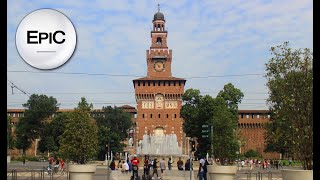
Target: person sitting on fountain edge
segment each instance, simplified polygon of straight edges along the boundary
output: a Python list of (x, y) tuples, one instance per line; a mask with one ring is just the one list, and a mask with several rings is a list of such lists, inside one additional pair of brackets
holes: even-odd
[(183, 170), (183, 160), (182, 162), (181, 157), (179, 157), (179, 159), (177, 163), (178, 170)]

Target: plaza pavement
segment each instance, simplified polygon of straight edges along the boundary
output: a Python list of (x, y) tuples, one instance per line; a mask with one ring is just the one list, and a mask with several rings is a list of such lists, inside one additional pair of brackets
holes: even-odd
[[(48, 165), (48, 162), (28, 162), (23, 166), (21, 162), (14, 162), (7, 165), (7, 180), (12, 179), (10, 172), (10, 170), (15, 169), (17, 170), (18, 179), (27, 179), (31, 177), (31, 172), (25, 172), (28, 170), (37, 169), (39, 170)], [(263, 170), (256, 167), (252, 171), (251, 178), (252, 180), (256, 179), (256, 173), (263, 172), (263, 180), (269, 180), (270, 177), (272, 180), (282, 180), (281, 175), (281, 169), (275, 169), (267, 170), (263, 171)], [(170, 171), (166, 169), (163, 176), (163, 180), (170, 180), (189, 179), (190, 171), (178, 171), (176, 166)], [(107, 175), (107, 169), (105, 165), (100, 165), (104, 163), (97, 163), (97, 169), (94, 175), (94, 180), (108, 180)], [(111, 172), (112, 174), (110, 180), (129, 180), (131, 175), (130, 173), (124, 175), (120, 170), (116, 170)], [(246, 180), (248, 177), (249, 167), (244, 167), (239, 170), (236, 175), (236, 180)], [(54, 179), (67, 180), (67, 174), (62, 175), (58, 173), (58, 174), (54, 175)], [(296, 167), (285, 166), (284, 169), (300, 169), (302, 168)], [(140, 178), (143, 173), (142, 167), (140, 167), (139, 172)], [(39, 178), (40, 174), (35, 172), (35, 178)], [(45, 175), (45, 179), (50, 179), (51, 176)], [(195, 166), (194, 169), (197, 169), (197, 161), (194, 162)], [(196, 170), (193, 175), (196, 180)], [(270, 172), (268, 175), (267, 171), (272, 171), (272, 178)], [(158, 170), (159, 175), (162, 173)]]

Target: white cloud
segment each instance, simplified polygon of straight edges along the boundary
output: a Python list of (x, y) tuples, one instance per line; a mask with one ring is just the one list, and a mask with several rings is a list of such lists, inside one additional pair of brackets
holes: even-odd
[[(264, 65), (270, 56), (269, 48), (285, 41), (290, 41), (293, 47), (307, 47), (312, 48), (313, 18), (312, 1), (288, 0), (268, 2), (258, 1), (210, 1), (189, 1), (181, 0), (173, 1), (163, 0), (159, 2), (166, 19), (166, 25), (168, 32), (168, 47), (173, 50), (172, 75), (179, 77), (237, 74), (260, 73), (264, 71)], [(31, 3), (14, 0), (8, 2), (8, 31), (8, 66), (8, 70), (24, 70), (37, 71), (25, 63), (17, 53), (14, 43), (15, 30), (23, 17), (28, 13), (36, 9), (46, 7), (56, 8), (64, 12), (73, 22), (77, 30), (78, 40), (77, 49), (72, 59), (64, 66), (52, 71), (146, 75), (146, 63), (145, 50), (149, 48), (151, 43), (150, 36), (153, 15), (157, 12), (157, 3), (146, 0), (132, 1), (123, 0), (113, 1), (79, 1), (71, 0), (59, 2), (47, 1), (35, 1)], [(133, 92), (132, 77), (120, 77), (73, 75), (36, 74), (26, 73), (9, 73), (7, 77), (21, 87), (31, 92), (99, 92), (104, 91)], [(236, 77), (197, 79), (188, 79), (186, 88), (197, 88), (203, 91), (207, 90), (218, 91), (222, 89), (224, 84), (231, 82), (245, 92), (245, 99), (264, 99), (268, 97), (264, 77), (253, 77)], [(120, 93), (116, 94), (53, 94), (60, 102), (78, 102), (83, 95), (93, 102), (135, 102), (134, 93)], [(263, 108), (264, 100), (243, 100), (244, 103), (257, 103), (240, 105), (241, 109), (252, 108)], [(22, 95), (9, 95), (8, 100), (8, 106), (18, 101), (22, 102), (26, 101), (26, 97)], [(64, 107), (74, 107), (75, 104), (70, 105), (63, 103)], [(11, 87), (7, 85), (7, 92), (11, 91)], [(96, 104), (97, 108), (103, 104)], [(259, 94), (251, 92), (263, 92)]]

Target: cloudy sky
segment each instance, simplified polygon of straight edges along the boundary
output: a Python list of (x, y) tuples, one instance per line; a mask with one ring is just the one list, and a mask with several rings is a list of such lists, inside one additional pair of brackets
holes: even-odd
[[(262, 76), (265, 72), (265, 64), (271, 56), (270, 47), (279, 45), (288, 40), (292, 48), (313, 48), (313, 2), (309, 0), (262, 0), (258, 1), (236, 0), (177, 0), (173, 1), (165, 0), (118, 0), (114, 1), (104, 0), (67, 0), (63, 1), (41, 0), (24, 1), (20, 0), (9, 0), (8, 5), (8, 37), (7, 41), (8, 45), (8, 80), (28, 94), (44, 94), (55, 97), (60, 104), (60, 108), (74, 108), (81, 97), (85, 97), (97, 108), (110, 105), (120, 106), (126, 104), (135, 106), (134, 90), (132, 80), (146, 75), (146, 51), (151, 45), (150, 34), (153, 16), (157, 11), (157, 4), (160, 3), (161, 11), (165, 16), (168, 33), (168, 47), (173, 50), (172, 75), (176, 77), (187, 78), (186, 88), (193, 88), (198, 89), (204, 94), (209, 94), (215, 97), (225, 84), (231, 82), (244, 93), (244, 98), (238, 109), (268, 109), (265, 100), (268, 96), (268, 90), (266, 86), (266, 79)], [(67, 15), (74, 25), (77, 32), (77, 48), (71, 59), (64, 65), (57, 69), (42, 71), (34, 68), (25, 63), (18, 53), (15, 46), (15, 33), (20, 21), (29, 13), (40, 8), (54, 8)], [(21, 104), (27, 101), (28, 97), (16, 88), (12, 89), (8, 81), (7, 88), (7, 108), (22, 108)]]

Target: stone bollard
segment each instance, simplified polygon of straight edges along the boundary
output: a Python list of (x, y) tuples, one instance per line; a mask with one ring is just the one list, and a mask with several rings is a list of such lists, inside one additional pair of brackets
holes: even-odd
[(210, 179), (211, 180), (234, 180), (235, 178), (236, 173), (238, 168), (237, 166), (229, 166), (211, 165), (207, 165), (208, 172)]

